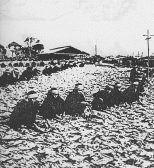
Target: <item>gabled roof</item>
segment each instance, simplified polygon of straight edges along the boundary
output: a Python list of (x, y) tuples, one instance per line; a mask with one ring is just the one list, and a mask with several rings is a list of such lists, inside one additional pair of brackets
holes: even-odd
[(49, 49), (53, 51), (51, 52), (55, 52), (60, 51), (69, 47), (71, 46), (62, 46), (64, 47), (59, 47), (51, 49)]
[(82, 54), (91, 55), (85, 52), (75, 48), (71, 46), (62, 46), (64, 47), (60, 47), (51, 49), (49, 50), (53, 52), (51, 53), (58, 54), (69, 54), (67, 55), (72, 54)]

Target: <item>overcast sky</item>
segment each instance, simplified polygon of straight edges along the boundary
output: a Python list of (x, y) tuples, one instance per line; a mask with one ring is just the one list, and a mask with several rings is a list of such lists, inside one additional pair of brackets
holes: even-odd
[[(130, 55), (134, 52), (135, 56), (140, 52), (147, 56), (147, 43), (143, 34), (147, 34), (147, 28), (153, 36), (154, 34), (154, 0), (0, 0), (0, 44), (6, 46), (13, 41), (23, 45), (26, 37), (37, 37), (44, 45), (46, 50), (50, 48), (65, 46), (69, 45), (94, 55), (95, 49), (95, 44), (97, 44), (98, 52), (101, 56), (110, 55)], [(150, 55), (154, 50), (154, 36), (150, 41)]]

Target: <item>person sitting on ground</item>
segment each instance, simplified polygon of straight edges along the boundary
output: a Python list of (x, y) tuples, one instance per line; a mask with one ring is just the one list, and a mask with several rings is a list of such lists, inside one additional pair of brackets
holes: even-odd
[(46, 64), (42, 61), (40, 63), (41, 68), (42, 67)]
[(110, 94), (110, 98), (111, 106), (115, 106), (113, 105), (120, 106), (118, 105), (122, 102), (122, 98), (121, 91), (119, 89), (121, 86), (121, 84), (117, 82), (116, 82), (113, 89)]
[(0, 87), (4, 87), (9, 84), (13, 84), (14, 83), (14, 79), (12, 74), (10, 70), (11, 69), (6, 69), (2, 76), (0, 78)]
[(59, 90), (58, 92), (57, 88), (50, 88), (52, 89), (48, 91), (47, 96), (41, 106), (40, 110), (39, 115), (43, 116), (44, 119), (51, 119), (55, 118), (64, 113), (64, 101), (59, 95)]
[(33, 76), (32, 67), (26, 67), (28, 68), (24, 71), (23, 71), (22, 75), (21, 75), (19, 80), (22, 81), (26, 80), (29, 81)]
[(8, 125), (15, 130), (17, 130), (22, 127), (20, 126), (25, 126), (29, 129), (30, 128), (41, 131), (42, 129), (38, 126), (37, 125), (35, 121), (36, 120), (36, 116), (38, 113), (39, 107), (40, 107), (38, 102), (36, 100), (38, 96), (36, 92), (32, 90), (33, 91), (29, 91), (26, 96), (27, 96), (26, 98), (18, 102), (13, 111), (10, 117), (10, 120), (8, 121)]
[(131, 102), (139, 101), (139, 95), (138, 86), (139, 82), (133, 82), (127, 89), (122, 92), (122, 99), (123, 103), (127, 103), (131, 105), (133, 103)]
[(147, 80), (145, 75), (143, 74), (141, 78), (138, 78), (139, 82), (138, 89), (140, 93), (141, 96), (145, 90), (144, 88), (145, 84), (150, 84), (151, 86), (151, 83)]
[[(97, 99), (98, 97), (101, 98), (100, 101), (102, 99), (104, 103), (103, 104), (105, 105), (102, 105), (106, 108), (111, 106), (111, 104), (110, 97), (111, 99), (110, 94), (112, 90), (114, 88), (108, 85), (106, 85), (104, 90), (101, 90), (96, 93), (97, 95)], [(95, 98), (95, 95), (94, 96)]]
[(69, 67), (69, 66), (68, 62), (64, 62), (66, 63), (63, 65), (63, 70), (70, 68)]
[(104, 102), (103, 98), (99, 97), (97, 93), (94, 93), (93, 96), (94, 98), (92, 102), (91, 101), (92, 108), (93, 110), (102, 111), (106, 109), (107, 107), (105, 103)]
[(135, 77), (136, 79), (137, 72), (135, 67), (134, 66), (130, 72), (130, 80), (131, 82), (135, 82)]
[(37, 76), (41, 75), (41, 71), (35, 67), (33, 67), (32, 70), (32, 76)]
[(49, 74), (48, 70), (49, 66), (47, 65), (46, 65), (42, 72), (42, 74), (47, 76)]
[(79, 64), (79, 67), (84, 67), (84, 63), (82, 62), (83, 63)]
[(140, 93), (139, 86), (139, 82), (135, 82), (133, 83), (135, 86), (134, 93), (133, 98), (132, 98), (134, 102), (136, 101), (141, 104), (142, 104), (139, 99)]
[(19, 62), (19, 67), (23, 67), (24, 66), (22, 62)]
[(14, 79), (14, 82), (18, 82), (20, 77), (20, 71), (16, 68), (12, 71), (12, 75)]
[(139, 83), (138, 88), (139, 93), (140, 91), (140, 94), (141, 96), (144, 91), (145, 79), (143, 78), (138, 78)]
[(56, 73), (56, 72), (60, 71), (60, 66), (57, 64), (55, 64), (52, 70), (52, 73)]
[(114, 88), (112, 87), (114, 86), (108, 85), (105, 87), (104, 93), (104, 97), (103, 97), (105, 105), (106, 106), (109, 108), (113, 106), (114, 102), (113, 104), (112, 98), (113, 94), (112, 96), (113, 92), (112, 94)]
[(81, 115), (83, 114), (85, 109), (88, 104), (89, 106), (89, 103), (85, 101), (85, 98), (82, 92), (83, 88), (83, 85), (81, 83), (77, 83), (75, 86), (75, 87), (72, 92), (69, 93), (66, 98), (65, 103), (65, 114), (72, 115)]

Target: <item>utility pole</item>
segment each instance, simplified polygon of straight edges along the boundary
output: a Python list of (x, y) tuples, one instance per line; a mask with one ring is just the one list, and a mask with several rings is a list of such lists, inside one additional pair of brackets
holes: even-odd
[(95, 50), (95, 56), (97, 56), (97, 40), (96, 38)]
[(154, 35), (150, 35), (149, 34), (149, 30), (147, 30), (147, 35), (143, 35), (143, 36), (147, 36), (148, 37), (144, 40), (147, 40), (148, 50), (148, 82), (149, 80), (149, 39), (151, 39), (151, 37), (149, 36), (154, 36)]
[(143, 51), (141, 57), (142, 59), (143, 56)]
[(95, 55), (97, 55), (97, 45), (95, 45)]
[(138, 52), (138, 59), (140, 57), (139, 50)]

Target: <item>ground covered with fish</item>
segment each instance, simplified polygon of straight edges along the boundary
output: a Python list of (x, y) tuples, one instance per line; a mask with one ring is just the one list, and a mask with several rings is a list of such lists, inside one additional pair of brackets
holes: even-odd
[[(52, 127), (50, 132), (42, 133), (36, 132), (32, 130), (22, 129), (18, 132), (11, 129), (6, 125), (2, 124), (0, 126), (0, 163), (1, 167), (48, 167), (68, 167), (72, 168), (81, 167), (89, 167), (93, 168), (97, 167), (112, 168), (153, 168), (154, 166), (154, 108), (153, 101), (154, 99), (153, 86), (145, 89), (145, 95), (141, 99), (143, 106), (135, 102), (131, 107), (127, 105), (121, 105), (118, 107), (114, 107), (106, 110), (107, 115), (102, 115), (102, 119), (92, 118), (87, 118), (66, 116), (62, 119), (58, 119), (50, 120)], [(122, 85), (124, 89), (129, 86), (128, 78), (125, 74), (125, 69), (106, 68), (93, 65), (87, 65), (84, 67), (77, 67), (56, 73), (49, 76), (41, 75), (28, 82), (25, 81), (5, 88), (1, 88), (0, 101), (0, 120), (2, 121), (8, 118), (12, 111), (18, 100), (24, 97), (25, 92), (33, 88), (38, 91), (39, 95), (38, 100), (43, 101), (48, 90), (52, 87), (58, 87), (60, 91), (60, 96), (65, 99), (69, 91), (72, 90), (76, 82), (82, 82), (84, 86), (84, 93), (87, 100), (92, 100), (92, 94), (103, 88), (107, 84), (113, 84), (118, 80)], [(40, 116), (37, 116), (37, 122), (40, 126), (44, 124)]]

